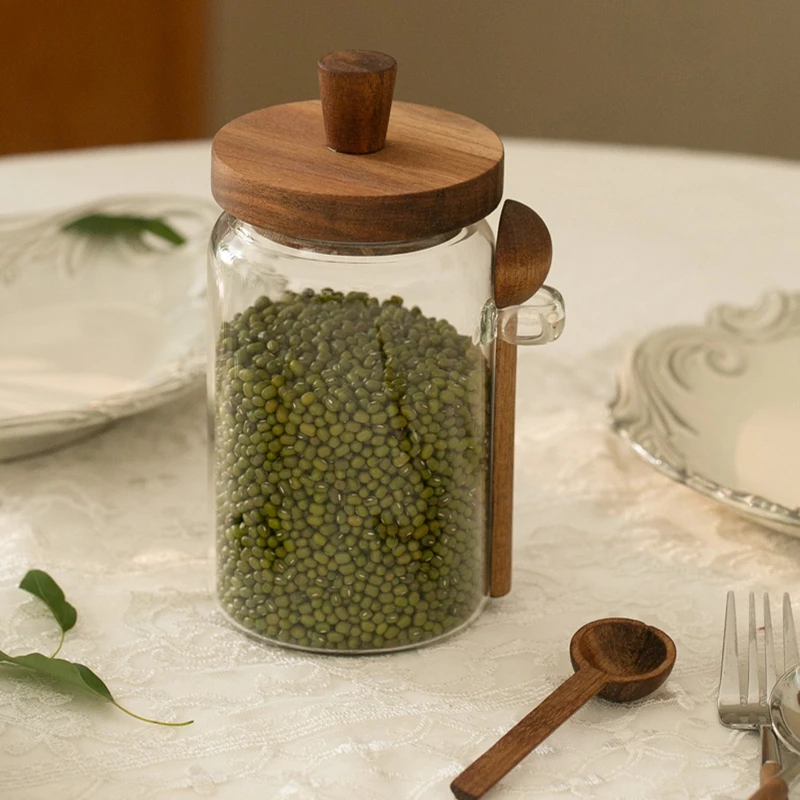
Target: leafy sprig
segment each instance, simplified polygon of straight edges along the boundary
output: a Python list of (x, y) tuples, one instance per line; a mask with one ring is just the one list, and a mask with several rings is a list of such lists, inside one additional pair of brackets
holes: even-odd
[(129, 215), (114, 215), (95, 213), (76, 218), (63, 226), (62, 230), (107, 239), (118, 237), (132, 239), (141, 243), (143, 234), (150, 233), (167, 241), (176, 246), (183, 245), (187, 239), (161, 218), (153, 217), (144, 217)]
[(30, 570), (20, 582), (19, 587), (42, 600), (47, 606), (60, 626), (61, 632), (61, 637), (58, 647), (50, 658), (54, 658), (60, 651), (63, 645), (66, 632), (75, 626), (77, 619), (77, 611), (71, 604), (67, 602), (64, 593), (58, 585), (46, 572), (39, 570)]
[(61, 649), (66, 632), (75, 626), (77, 619), (77, 611), (66, 599), (64, 593), (58, 585), (46, 572), (39, 570), (31, 570), (25, 575), (19, 586), (40, 599), (45, 603), (61, 628), (61, 642), (52, 657), (35, 652), (19, 656), (11, 656), (0, 650), (0, 663), (4, 663), (43, 675), (60, 682), (88, 691), (109, 702), (128, 715), (145, 722), (171, 727), (180, 727), (192, 724), (192, 720), (175, 723), (159, 721), (140, 716), (122, 706), (115, 700), (107, 686), (93, 671), (84, 665), (55, 657)]

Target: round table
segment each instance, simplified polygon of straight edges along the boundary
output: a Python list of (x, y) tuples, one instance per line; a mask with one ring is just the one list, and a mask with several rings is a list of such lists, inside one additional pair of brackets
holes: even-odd
[[(0, 649), (11, 654), (54, 649), (53, 623), (40, 603), (16, 588), (27, 568), (43, 568), (56, 578), (81, 615), (61, 655), (89, 666), (102, 677), (122, 705), (163, 720), (195, 719), (185, 728), (148, 727), (97, 698), (0, 668), (0, 795), (11, 800), (170, 800), (181, 798), (317, 800), (427, 800), (450, 797), (448, 785), (457, 774), (571, 673), (568, 650), (571, 633), (590, 620), (607, 616), (634, 617), (664, 629), (677, 643), (678, 663), (664, 688), (630, 707), (594, 699), (492, 790), (495, 798), (745, 798), (757, 783), (758, 736), (721, 727), (715, 705), (726, 589), (792, 591), (800, 599), (800, 541), (752, 524), (648, 468), (608, 432), (607, 410), (620, 360), (632, 345), (654, 327), (702, 321), (708, 308), (723, 302), (750, 306), (769, 288), (797, 289), (800, 282), (800, 165), (789, 162), (673, 151), (507, 140), (506, 195), (533, 206), (549, 225), (555, 246), (550, 282), (566, 298), (567, 326), (561, 341), (547, 348), (523, 348), (519, 355), (514, 585), (510, 596), (492, 601), (474, 625), (437, 645), (391, 655), (352, 657), (309, 655), (253, 642), (225, 623), (213, 596), (214, 550), (207, 509), (205, 405), (200, 388), (190, 399), (124, 420), (100, 435), (56, 452), (0, 466)], [(111, 195), (161, 192), (208, 196), (209, 142), (11, 157), (0, 161), (0, 214), (58, 208)]]

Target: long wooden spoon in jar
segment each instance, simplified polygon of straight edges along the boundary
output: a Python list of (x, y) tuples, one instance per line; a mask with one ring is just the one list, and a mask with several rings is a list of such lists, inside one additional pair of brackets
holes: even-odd
[[(517, 354), (516, 345), (498, 336), (495, 346), (494, 376), (494, 419), (492, 437), (492, 500), (490, 570), (490, 595), (495, 598), (509, 593), (511, 582), (514, 448)], [(503, 207), (499, 224), (492, 274), (494, 302), (498, 309), (523, 305), (542, 287), (549, 271), (552, 259), (552, 241), (546, 225), (536, 212), (515, 200), (507, 200)]]

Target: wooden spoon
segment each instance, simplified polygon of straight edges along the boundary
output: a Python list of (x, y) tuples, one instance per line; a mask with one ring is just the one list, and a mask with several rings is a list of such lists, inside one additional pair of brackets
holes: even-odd
[[(499, 597), (509, 593), (511, 584), (513, 493), (516, 372), (517, 354), (515, 345), (498, 338), (495, 347), (494, 416), (492, 450), (492, 523), (490, 557), (490, 596)], [(502, 208), (492, 272), (494, 303), (499, 308), (521, 305), (531, 298), (545, 282), (552, 259), (552, 243), (548, 229), (538, 214), (524, 204), (508, 199)]]
[(589, 623), (575, 633), (570, 644), (570, 656), (575, 673), (452, 782), (451, 789), (459, 800), (477, 800), (588, 700), (597, 695), (614, 702), (626, 702), (641, 699), (662, 685), (672, 670), (677, 655), (672, 639), (661, 631), (636, 620), (620, 618), (608, 618)]
[(749, 800), (788, 800), (788, 795), (789, 789), (787, 783), (780, 777), (769, 778), (764, 782), (756, 793), (751, 796)]

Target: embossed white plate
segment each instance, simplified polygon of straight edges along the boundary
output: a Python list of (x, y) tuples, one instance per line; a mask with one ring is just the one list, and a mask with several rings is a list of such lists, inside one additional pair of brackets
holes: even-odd
[(800, 293), (771, 292), (750, 309), (722, 306), (712, 309), (704, 326), (669, 328), (650, 335), (635, 348), (619, 374), (617, 395), (611, 406), (612, 426), (640, 456), (671, 478), (685, 484), (754, 521), (791, 535), (800, 536)]
[[(0, 461), (53, 449), (102, 428), (114, 421), (176, 398), (202, 381), (205, 372), (206, 250), (209, 232), (219, 212), (214, 204), (197, 198), (151, 196), (110, 199), (52, 214), (0, 219)], [(148, 231), (123, 235), (101, 236), (63, 230), (68, 223), (91, 214), (161, 219), (186, 240), (176, 245)]]

